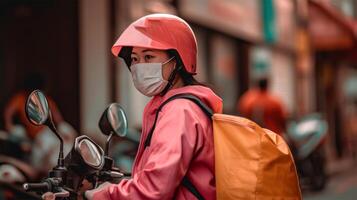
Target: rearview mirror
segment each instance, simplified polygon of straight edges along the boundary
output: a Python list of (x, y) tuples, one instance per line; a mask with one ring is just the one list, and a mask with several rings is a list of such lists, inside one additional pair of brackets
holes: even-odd
[(62, 167), (64, 166), (63, 157), (63, 140), (60, 136), (53, 122), (49, 105), (45, 95), (42, 91), (38, 90), (33, 90), (35, 91), (31, 92), (27, 99), (25, 107), (26, 116), (31, 123), (37, 126), (45, 125), (51, 129), (60, 141), (60, 148), (58, 160), (58, 167)]
[(48, 103), (46, 98), (44, 94), (39, 90), (34, 90), (28, 97), (25, 108), (27, 117), (31, 123), (38, 126), (46, 124), (50, 116), (50, 113)]
[(99, 127), (102, 133), (105, 135), (109, 136), (107, 139), (105, 149), (105, 156), (107, 156), (109, 151), (109, 145), (113, 135), (115, 135), (123, 137), (127, 134), (127, 119), (124, 111), (119, 104), (115, 103), (113, 103), (109, 105), (109, 106), (103, 113), (99, 121)]
[(127, 134), (128, 125), (127, 123), (127, 119), (124, 111), (119, 104), (115, 103), (112, 103), (103, 113), (100, 119), (99, 123), (99, 127), (102, 133), (109, 136), (110, 135), (114, 133), (115, 135), (123, 137)]

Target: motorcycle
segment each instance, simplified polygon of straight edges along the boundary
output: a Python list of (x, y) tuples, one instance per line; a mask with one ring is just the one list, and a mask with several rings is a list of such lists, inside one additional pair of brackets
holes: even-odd
[(53, 193), (56, 199), (77, 199), (80, 195), (80, 190), (85, 179), (92, 184), (94, 188), (104, 182), (118, 183), (121, 179), (127, 175), (123, 173), (113, 165), (113, 159), (108, 154), (110, 143), (114, 136), (125, 136), (127, 132), (127, 122), (125, 114), (123, 110), (118, 104), (114, 103), (110, 104), (108, 108), (103, 113), (99, 122), (99, 127), (102, 133), (108, 136), (104, 150), (86, 135), (79, 136), (75, 139), (73, 147), (66, 157), (64, 157), (63, 148), (63, 140), (59, 134), (53, 122), (50, 109), (45, 95), (40, 90), (34, 90), (29, 96), (26, 103), (26, 113), (30, 122), (38, 126), (47, 126), (56, 136), (60, 142), (60, 150), (58, 155), (57, 164), (49, 173), (48, 177), (39, 183), (26, 183), (22, 185), (26, 192), (35, 192), (40, 195), (49, 192)]
[(298, 121), (290, 123), (287, 133), (288, 138), (295, 161), (299, 175), (301, 185), (316, 191), (322, 190), (325, 186), (327, 181), (326, 168), (325, 170), (326, 162), (326, 158), (324, 150), (324, 146), (327, 135), (327, 122), (322, 119), (321, 115), (316, 113), (306, 116)]

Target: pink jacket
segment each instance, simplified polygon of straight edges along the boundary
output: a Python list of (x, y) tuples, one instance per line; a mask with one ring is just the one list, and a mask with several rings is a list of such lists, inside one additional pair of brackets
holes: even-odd
[(188, 100), (182, 99), (176, 99), (164, 106), (159, 116), (150, 146), (145, 149), (144, 143), (149, 131), (153, 124), (156, 111), (162, 102), (174, 95), (180, 93), (190, 93), (197, 96), (210, 107), (216, 113), (222, 113), (222, 101), (211, 89), (201, 86), (188, 86), (170, 90), (164, 97), (158, 96), (154, 97), (145, 107), (143, 118), (143, 129), (139, 147), (133, 168), (131, 179), (124, 179), (118, 184), (113, 184), (94, 194), (94, 199), (111, 199), (156, 200), (175, 199), (179, 200), (190, 199), (196, 199), (185, 187), (181, 185), (182, 178), (186, 175), (191, 182), (206, 200), (216, 199), (215, 188), (214, 165), (214, 148), (212, 128), (212, 124), (210, 120), (197, 105)]

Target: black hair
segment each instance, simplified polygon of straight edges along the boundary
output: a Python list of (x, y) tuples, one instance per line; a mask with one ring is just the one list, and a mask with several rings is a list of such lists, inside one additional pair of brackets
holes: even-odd
[(118, 57), (119, 57), (123, 58), (125, 62), (129, 69), (130, 71), (131, 61), (131, 55), (133, 47), (125, 46), (124, 45), (118, 55)]
[(193, 76), (193, 75), (188, 72), (187, 71), (185, 68), (181, 58), (177, 51), (173, 49), (167, 50), (168, 53), (170, 58), (173, 57), (175, 58), (176, 64), (178, 71), (179, 76), (183, 79), (183, 82), (185, 86), (190, 85), (200, 85), (205, 86), (205, 85), (196, 80)]
[(264, 91), (268, 89), (269, 83), (268, 78), (264, 77), (265, 78), (260, 78), (257, 82), (258, 87), (262, 90), (264, 90)]

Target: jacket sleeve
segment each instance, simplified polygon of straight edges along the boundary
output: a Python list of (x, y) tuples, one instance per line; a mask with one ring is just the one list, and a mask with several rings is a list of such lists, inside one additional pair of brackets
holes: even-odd
[(193, 108), (194, 104), (186, 100), (175, 100), (175, 103), (170, 103), (165, 106), (159, 115), (155, 130), (150, 145), (145, 151), (140, 159), (143, 165), (140, 170), (130, 179), (121, 181), (118, 185), (113, 184), (101, 191), (95, 193), (93, 199), (145, 199), (149, 200), (164, 199), (172, 199), (176, 191), (188, 169), (192, 157), (197, 149), (197, 142), (199, 134), (203, 129), (199, 122), (199, 118), (194, 111), (198, 109)]

